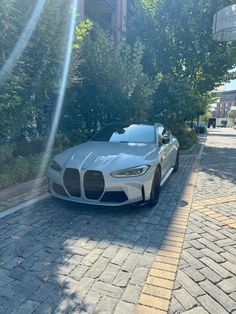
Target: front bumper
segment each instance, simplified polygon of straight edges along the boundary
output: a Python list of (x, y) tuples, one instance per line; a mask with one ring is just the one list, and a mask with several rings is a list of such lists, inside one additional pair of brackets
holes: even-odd
[(65, 168), (62, 172), (58, 172), (48, 167), (47, 175), (49, 183), (49, 187), (50, 191), (54, 196), (62, 199), (85, 204), (97, 205), (110, 206), (116, 206), (127, 205), (133, 203), (139, 202), (143, 202), (150, 199), (150, 195), (153, 181), (154, 171), (151, 167), (144, 175), (136, 177), (124, 178), (114, 178), (106, 173), (102, 173), (104, 180), (104, 187), (102, 192), (100, 196), (96, 199), (92, 199), (86, 196), (85, 185), (85, 180), (84, 180), (86, 172), (92, 170), (83, 171), (76, 169), (80, 174), (79, 182), (80, 190), (79, 196), (73, 196), (69, 193), (68, 189), (65, 185), (64, 179)]

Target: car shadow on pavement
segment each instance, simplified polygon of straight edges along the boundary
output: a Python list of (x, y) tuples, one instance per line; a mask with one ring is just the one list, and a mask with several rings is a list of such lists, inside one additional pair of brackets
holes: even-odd
[(158, 206), (151, 208), (144, 206), (113, 207), (87, 206), (60, 200), (51, 197), (14, 214), (1, 219), (0, 234), (2, 240), (0, 244), (0, 274), (1, 280), (0, 299), (0, 313), (73, 313), (87, 312), (92, 313), (100, 313), (104, 307), (111, 313), (130, 285), (140, 292), (145, 282), (147, 274), (163, 241), (167, 228), (181, 195), (193, 161), (193, 157), (183, 157), (181, 161), (179, 172), (171, 176), (162, 189)]

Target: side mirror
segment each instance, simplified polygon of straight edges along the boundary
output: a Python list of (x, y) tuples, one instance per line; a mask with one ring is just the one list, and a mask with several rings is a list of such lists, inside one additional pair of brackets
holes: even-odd
[(166, 136), (162, 138), (162, 144), (168, 144), (170, 141), (170, 137), (168, 136)]

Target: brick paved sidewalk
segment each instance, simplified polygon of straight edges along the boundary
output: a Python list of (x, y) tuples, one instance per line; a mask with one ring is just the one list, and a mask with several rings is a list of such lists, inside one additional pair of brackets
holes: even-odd
[[(236, 149), (236, 131), (231, 138), (229, 131), (216, 129), (218, 136), (212, 133), (208, 138), (201, 163), (201, 170), (198, 177), (199, 158), (192, 154), (188, 156), (182, 156), (179, 171), (171, 177), (163, 188), (158, 206), (151, 209), (145, 207), (107, 208), (86, 206), (65, 202), (50, 198), (0, 219), (0, 313), (72, 313), (111, 314), (180, 313), (188, 311), (192, 313), (229, 313), (235, 309), (235, 282), (233, 277), (235, 273), (235, 233), (233, 209), (236, 202), (235, 169)], [(195, 186), (197, 191), (193, 200)]]
[(209, 133), (205, 148), (203, 152), (194, 198), (186, 235), (182, 252), (169, 313), (210, 313), (214, 314), (219, 313), (236, 313), (236, 131), (227, 129), (217, 129)]

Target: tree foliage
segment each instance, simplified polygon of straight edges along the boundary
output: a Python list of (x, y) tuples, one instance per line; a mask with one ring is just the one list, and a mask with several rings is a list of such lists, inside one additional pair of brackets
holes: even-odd
[[(185, 119), (194, 118), (201, 111), (202, 99), (206, 94), (224, 81), (226, 72), (235, 66), (235, 44), (231, 43), (217, 43), (212, 40), (212, 26), (214, 13), (219, 9), (227, 5), (233, 4), (234, 0), (210, 0), (198, 1), (192, 0), (188, 1), (182, 0), (177, 1), (173, 0), (148, 0), (134, 1), (130, 1), (130, 13), (128, 21), (128, 41), (132, 44), (138, 37), (145, 46), (144, 55), (142, 60), (145, 71), (156, 80), (156, 91), (154, 101), (154, 112), (156, 112), (158, 118), (178, 123), (183, 123)], [(167, 113), (172, 111), (172, 115)]]
[[(234, 2), (234, 0), (128, 0), (129, 8), (127, 22), (127, 41), (117, 44), (91, 20), (87, 19), (77, 24), (75, 32), (70, 78), (68, 83), (60, 129), (60, 140), (64, 137), (74, 142), (83, 140), (97, 128), (111, 121), (121, 120), (136, 121), (160, 121), (172, 128), (183, 126), (186, 121), (194, 119), (206, 110), (209, 92), (224, 81), (233, 77), (235, 73), (227, 74), (236, 64), (236, 43), (217, 43), (212, 40), (212, 30), (213, 14), (219, 9)], [(47, 0), (44, 9), (32, 36), (9, 78), (0, 88), (0, 144), (10, 140), (19, 141), (32, 141), (46, 138), (50, 128), (50, 121), (61, 78), (70, 16), (70, 1), (58, 0)], [(30, 17), (38, 0), (0, 0), (0, 70), (5, 64)]]
[(96, 26), (93, 31), (86, 37), (79, 50), (75, 51), (81, 61), (79, 65), (79, 76), (68, 91), (65, 107), (64, 116), (62, 123), (62, 129), (70, 138), (74, 138), (78, 137), (79, 131), (84, 128), (89, 134), (101, 126), (112, 121), (121, 120), (143, 120), (147, 119), (151, 104), (151, 97), (153, 93), (152, 83), (144, 73), (141, 63), (143, 48), (139, 42), (136, 42), (132, 48), (129, 45), (122, 43), (115, 45), (108, 34), (107, 34)]

